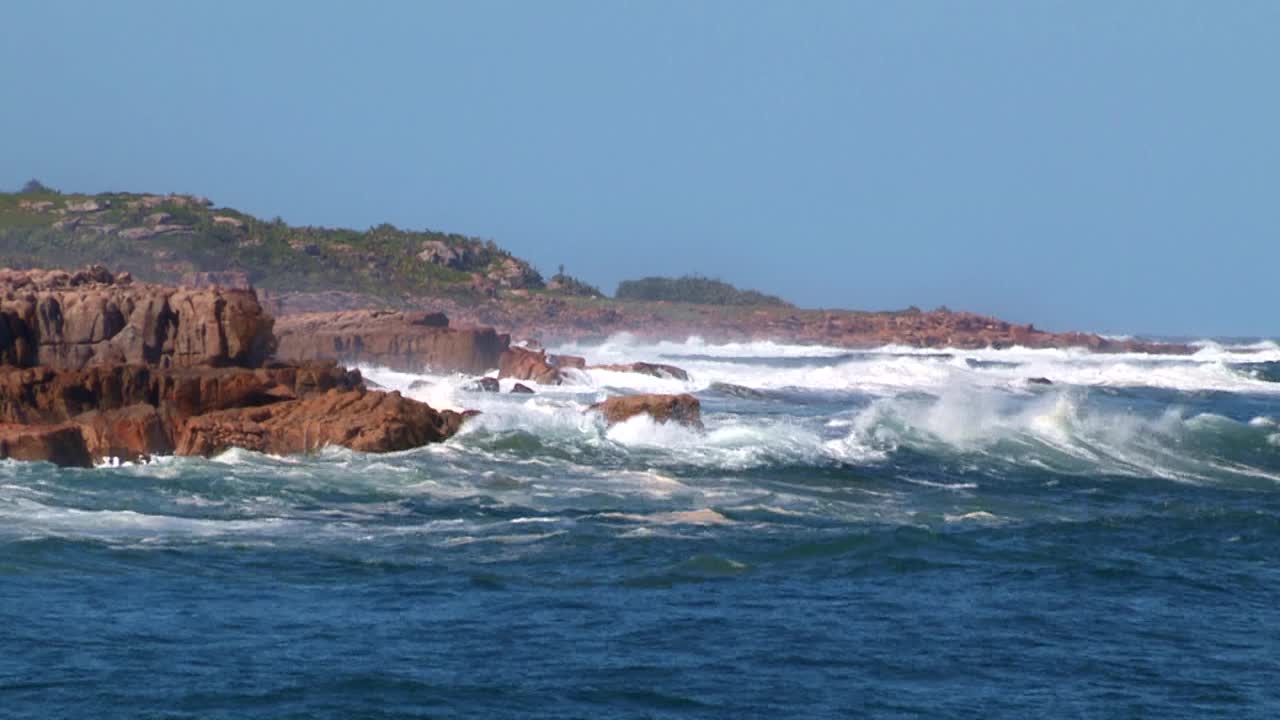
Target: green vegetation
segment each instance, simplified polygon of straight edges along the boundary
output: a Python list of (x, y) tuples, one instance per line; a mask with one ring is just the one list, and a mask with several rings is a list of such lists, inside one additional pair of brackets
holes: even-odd
[(598, 288), (566, 274), (563, 263), (559, 268), (557, 274), (553, 276), (547, 284), (548, 289), (558, 294), (589, 298), (604, 298), (605, 296)]
[(410, 295), (445, 295), (474, 299), (499, 288), (544, 289), (543, 277), (527, 262), (507, 253), (491, 241), (449, 233), (404, 230), (385, 224), (364, 231), (291, 226), (278, 219), (268, 221), (191, 196), (123, 193), (80, 194), (60, 193), (32, 180), (18, 193), (0, 193), (0, 265), (15, 267), (77, 267), (99, 263), (153, 282), (176, 282), (187, 271), (243, 271), (254, 284), (275, 291), (346, 290), (388, 298)]
[(665, 301), (700, 304), (721, 305), (789, 307), (790, 303), (778, 297), (761, 293), (754, 290), (741, 290), (723, 281), (692, 275), (677, 278), (647, 277), (642, 279), (624, 281), (619, 284), (614, 297), (621, 300)]

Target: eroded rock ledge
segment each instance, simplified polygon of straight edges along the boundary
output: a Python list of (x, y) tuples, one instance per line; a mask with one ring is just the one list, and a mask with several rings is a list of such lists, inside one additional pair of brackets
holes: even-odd
[(363, 310), (335, 313), (318, 313), (288, 316), (277, 321), (275, 330), (278, 341), (277, 358), (293, 362), (330, 360), (349, 365), (373, 365), (404, 372), (456, 372), (480, 374), (499, 366), (501, 356), (509, 348), (510, 338), (489, 327), (453, 328), (445, 315), (439, 313)]

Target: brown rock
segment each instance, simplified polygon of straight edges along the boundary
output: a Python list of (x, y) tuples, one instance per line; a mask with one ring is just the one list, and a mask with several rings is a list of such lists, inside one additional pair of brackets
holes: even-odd
[(144, 404), (159, 408), (180, 418), (226, 408), (265, 405), (335, 388), (350, 390), (363, 387), (359, 373), (329, 364), (313, 364), (299, 367), (235, 368), (158, 368), (136, 365), (94, 366), (78, 370), (56, 370), (49, 368), (0, 368), (0, 423), (61, 423), (91, 411), (112, 411), (132, 405)]
[(258, 366), (270, 355), (273, 346), (272, 319), (263, 312), (253, 291), (222, 289), (181, 289), (137, 283), (126, 277), (116, 277), (100, 266), (72, 273), (60, 270), (0, 271), (0, 365), (27, 367), (38, 365), (75, 370), (91, 365), (128, 363), (180, 367), (200, 365)]
[(92, 467), (92, 459), (80, 429), (72, 424), (53, 425), (0, 425), (0, 459), (11, 459), (27, 461), (47, 461), (66, 466)]
[(699, 399), (689, 394), (669, 395), (650, 394), (613, 397), (594, 405), (590, 409), (602, 413), (610, 426), (641, 414), (647, 414), (658, 422), (672, 421), (699, 429), (703, 427), (701, 419)]
[(458, 372), (479, 375), (499, 366), (500, 356), (509, 346), (509, 336), (497, 334), (492, 328), (461, 329), (448, 327), (448, 318), (439, 313), (364, 310), (346, 312), (293, 315), (280, 319), (276, 325), (278, 341), (277, 358), (292, 362), (327, 359), (350, 365), (369, 364), (406, 372)]
[(501, 355), (499, 363), (499, 378), (509, 377), (524, 380), (531, 380), (540, 384), (555, 385), (563, 384), (563, 376), (559, 369), (551, 361), (545, 351), (533, 351), (518, 347), (512, 347)]
[(515, 394), (535, 394), (535, 391), (522, 383), (516, 383), (511, 389), (510, 393)]
[(558, 368), (570, 368), (583, 370), (587, 367), (585, 358), (577, 356), (565, 355), (547, 355), (548, 363)]
[(124, 461), (135, 461), (147, 459), (154, 455), (171, 453), (173, 449), (172, 435), (169, 423), (153, 405), (138, 404), (107, 412), (93, 411), (77, 416), (71, 423), (78, 426), (89, 454), (93, 459), (114, 458)]
[(402, 397), (398, 392), (341, 391), (336, 389), (321, 395), (261, 407), (225, 410), (194, 417), (184, 423), (176, 442), (176, 452), (180, 455), (209, 455), (234, 447), (276, 454), (305, 452), (334, 444), (365, 452), (385, 452), (403, 450), (447, 439), (461, 426), (462, 414), (450, 411), (436, 411), (424, 403)]

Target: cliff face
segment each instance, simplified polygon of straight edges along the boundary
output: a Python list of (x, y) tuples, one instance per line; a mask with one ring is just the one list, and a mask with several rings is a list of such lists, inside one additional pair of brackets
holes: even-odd
[(224, 288), (182, 289), (134, 282), (127, 273), (117, 276), (100, 267), (75, 272), (31, 270), (27, 271), (0, 270), (0, 364), (22, 367), (42, 366), (63, 369), (78, 369), (93, 365), (128, 363), (165, 367), (220, 366), (257, 366), (269, 357), (273, 349), (272, 318), (263, 311), (253, 291)]
[(155, 454), (210, 454), (233, 446), (274, 453), (307, 451), (331, 442), (366, 451), (400, 450), (447, 438), (459, 428), (463, 416), (390, 393), (367, 391), (358, 372), (345, 370), (331, 362), (265, 363), (275, 346), (271, 318), (263, 312), (253, 291), (212, 286), (200, 289), (180, 289), (142, 284), (95, 267), (82, 272), (0, 270), (0, 459), (48, 460), (62, 464), (83, 466), (106, 457), (134, 459)]
[(434, 313), (367, 310), (335, 313), (308, 314), (288, 316), (276, 322), (277, 358), (291, 362), (330, 360), (350, 365), (363, 364), (380, 366), (399, 371), (418, 373), (428, 371), (482, 374), (499, 366), (500, 358), (508, 348), (510, 338), (489, 328), (451, 328), (444, 314)]

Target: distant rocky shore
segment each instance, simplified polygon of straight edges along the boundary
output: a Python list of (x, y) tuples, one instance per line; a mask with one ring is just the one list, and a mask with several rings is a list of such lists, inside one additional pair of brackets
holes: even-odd
[[(1016, 346), (1032, 348), (1084, 348), (1094, 352), (1188, 354), (1195, 350), (1189, 345), (1129, 338), (1115, 339), (1085, 332), (1051, 332), (972, 313), (946, 310), (878, 312), (838, 310), (809, 310), (787, 307), (719, 306), (552, 296), (516, 290), (475, 304), (448, 298), (407, 299), (402, 305), (430, 307), (465, 325), (494, 327), (516, 339), (550, 344), (567, 341), (598, 341), (623, 332), (642, 338), (680, 340), (694, 336), (717, 342), (764, 340), (854, 348), (868, 348), (896, 345), (918, 348), (1001, 349)], [(379, 308), (387, 307), (385, 301), (358, 293), (326, 292), (272, 294), (264, 301), (278, 317)]]

